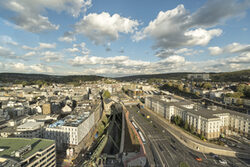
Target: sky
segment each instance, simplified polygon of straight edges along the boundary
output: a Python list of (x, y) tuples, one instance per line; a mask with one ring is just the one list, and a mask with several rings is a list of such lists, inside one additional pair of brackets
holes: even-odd
[(223, 72), (249, 69), (250, 65), (250, 0), (153, 0), (47, 0), (0, 0), (0, 72), (36, 73), (62, 75), (96, 75), (113, 77), (143, 74), (153, 74), (177, 72)]

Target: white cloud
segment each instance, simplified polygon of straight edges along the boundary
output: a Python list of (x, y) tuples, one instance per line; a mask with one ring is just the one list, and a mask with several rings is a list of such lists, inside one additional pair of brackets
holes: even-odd
[(13, 68), (18, 71), (23, 71), (28, 68), (22, 63), (16, 63), (12, 65)]
[(14, 62), (10, 63), (5, 63), (5, 66), (1, 67), (3, 68), (3, 70), (10, 72), (20, 72), (37, 73), (53, 73), (54, 71), (52, 67), (44, 65), (45, 64), (39, 64), (27, 65), (23, 63), (17, 62)]
[(245, 52), (247, 53), (243, 53), (235, 57), (231, 58), (228, 59), (228, 62), (236, 64), (238, 63), (239, 64), (250, 64), (250, 52)]
[(56, 48), (56, 43), (51, 44), (49, 43), (39, 43), (39, 45), (38, 49), (51, 49)]
[(160, 63), (169, 64), (173, 64), (184, 63), (185, 62), (185, 58), (181, 56), (175, 55), (171, 56), (170, 56), (166, 58), (161, 60)]
[(76, 22), (75, 28), (75, 32), (84, 35), (90, 39), (96, 44), (104, 44), (111, 41), (117, 40), (119, 36), (119, 33), (126, 33), (124, 34), (132, 33), (134, 32), (139, 24), (137, 20), (132, 20), (128, 18), (122, 17), (118, 14), (113, 14), (112, 17), (109, 13), (103, 12), (99, 14), (95, 13), (91, 13), (83, 17), (83, 19), (77, 23)]
[(0, 5), (4, 10), (8, 10), (14, 13), (11, 17), (7, 15), (1, 15), (3, 18), (15, 24), (19, 28), (24, 29), (31, 32), (38, 33), (43, 31), (52, 30), (57, 30), (59, 27), (59, 25), (56, 25), (50, 22), (48, 17), (44, 16), (44, 14), (48, 11), (46, 10), (51, 10), (55, 11), (59, 13), (64, 11), (75, 17), (80, 16), (78, 15), (82, 12), (86, 12), (87, 8), (88, 8), (92, 5), (92, 1), (90, 0), (59, 0), (61, 1), (55, 0), (38, 0), (34, 1), (26, 0), (10, 0), (6, 1), (0, 1)]
[(161, 48), (166, 49), (183, 47), (201, 45), (203, 46), (208, 44), (213, 38), (221, 35), (222, 31), (221, 29), (210, 29), (214, 26), (219, 24), (227, 19), (237, 16), (243, 13), (249, 6), (249, 2), (246, 1), (242, 2), (238, 2), (234, 0), (211, 0), (202, 7), (195, 12), (196, 13), (190, 14), (184, 7), (184, 5), (179, 5), (175, 8), (166, 12), (160, 11), (158, 15), (155, 20), (151, 21), (147, 26), (140, 31), (136, 32), (133, 38), (136, 41), (138, 41), (148, 37), (153, 38), (155, 42), (154, 48)]
[(65, 32), (63, 36), (58, 38), (59, 41), (64, 42), (72, 42), (76, 40), (75, 36), (73, 32), (67, 31), (69, 32)]
[(56, 62), (62, 60), (63, 56), (61, 53), (57, 52), (45, 51), (47, 52), (43, 52), (39, 55), (44, 56), (40, 59), (43, 60), (46, 62)]
[(34, 65), (30, 65), (29, 67), (30, 69), (35, 71), (39, 73), (53, 73), (54, 69), (53, 71), (53, 68), (46, 66), (42, 64), (38, 64)]
[(31, 50), (35, 51), (47, 49), (55, 49), (56, 47), (56, 43), (39, 43), (39, 46), (33, 48), (25, 45), (22, 46), (23, 49), (27, 50)]
[(224, 53), (239, 53), (250, 52), (250, 45), (248, 44), (247, 44), (234, 43), (230, 44), (223, 48), (217, 47), (219, 46), (211, 47), (208, 48), (210, 52), (210, 54), (214, 55), (218, 55)]
[(32, 51), (31, 52), (27, 52), (24, 56), (25, 57), (31, 57), (36, 55), (36, 52)]
[(160, 58), (166, 58), (170, 56), (177, 55), (182, 55), (186, 56), (195, 55), (202, 53), (203, 53), (203, 50), (196, 50), (188, 48), (183, 48), (181, 49), (176, 50), (174, 49), (163, 49), (156, 52), (155, 56), (159, 57)]
[(83, 42), (78, 44), (73, 44), (73, 48), (77, 48), (74, 50), (78, 49), (79, 51), (79, 53), (80, 51), (82, 55), (89, 55), (90, 54), (90, 50), (87, 48), (85, 43)]
[(219, 48), (221, 47), (214, 46), (216, 47), (209, 47), (208, 50), (209, 50), (211, 55), (218, 55), (222, 53), (223, 53), (223, 49)]
[(70, 48), (66, 49), (67, 52), (76, 53), (74, 52), (78, 52), (81, 51), (77, 48)]
[(74, 66), (85, 65), (112, 65), (122, 67), (145, 67), (148, 65), (150, 65), (150, 62), (147, 62), (138, 60), (132, 60), (128, 58), (130, 57), (124, 56), (106, 57), (87, 56), (81, 56), (83, 57), (78, 56), (69, 62)]

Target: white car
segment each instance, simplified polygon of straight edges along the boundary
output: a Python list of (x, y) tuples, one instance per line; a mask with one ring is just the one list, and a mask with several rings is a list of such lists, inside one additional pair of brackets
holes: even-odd
[(223, 159), (221, 159), (220, 158), (219, 163), (222, 164), (226, 165), (227, 163), (227, 161)]

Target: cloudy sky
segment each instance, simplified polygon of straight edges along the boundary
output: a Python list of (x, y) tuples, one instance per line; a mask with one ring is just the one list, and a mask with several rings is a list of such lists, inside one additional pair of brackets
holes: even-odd
[(68, 75), (79, 74), (86, 75), (119, 76), (143, 74), (178, 72), (209, 72), (232, 71), (250, 68), (250, 0), (153, 0), (63, 0), (0, 0), (0, 72), (14, 72), (35, 73)]

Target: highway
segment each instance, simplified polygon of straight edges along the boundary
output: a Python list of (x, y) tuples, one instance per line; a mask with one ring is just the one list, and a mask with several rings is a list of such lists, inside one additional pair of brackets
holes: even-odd
[[(221, 165), (218, 160), (215, 160), (211, 155), (198, 152), (192, 150), (183, 145), (173, 136), (167, 130), (155, 116), (152, 115), (142, 108), (139, 113), (136, 111), (140, 110), (135, 106), (131, 107), (133, 108), (127, 107), (130, 113), (130, 119), (134, 120), (137, 124), (139, 128), (143, 133), (146, 139), (146, 143), (144, 144), (150, 166), (164, 166), (168, 167), (177, 166), (182, 162), (188, 163), (190, 167), (194, 167), (223, 166), (232, 166), (242, 167), (247, 166), (247, 164), (236, 158), (229, 157), (225, 157), (219, 156), (227, 161), (228, 165)], [(202, 158), (202, 162), (198, 162), (195, 158), (198, 157)], [(146, 119), (146, 115), (150, 115), (150, 119)]]

